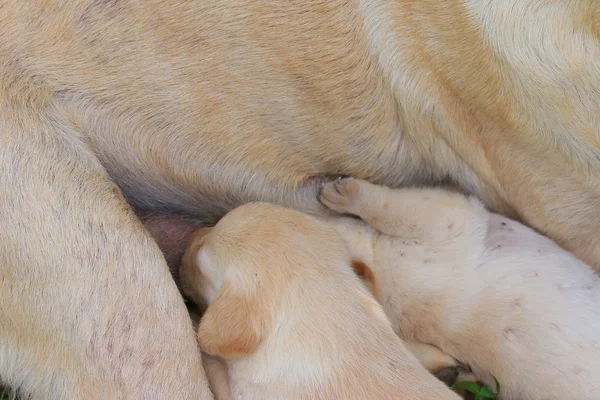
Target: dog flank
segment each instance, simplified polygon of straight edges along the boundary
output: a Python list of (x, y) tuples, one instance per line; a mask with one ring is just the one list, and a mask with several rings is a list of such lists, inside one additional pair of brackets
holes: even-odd
[[(600, 58), (597, 39), (590, 35), (589, 16), (579, 30), (572, 27), (598, 6), (589, 0), (576, 5), (545, 5), (546, 14), (526, 8), (535, 24), (523, 24), (499, 5), (485, 7), (456, 1), (399, 3), (359, 2), (357, 9), (340, 0), (297, 5), (254, 2), (217, 6), (199, 4), (159, 6), (143, 5), (128, 1), (90, 6), (83, 0), (62, 4), (47, 2), (32, 12), (12, 1), (6, 4), (0, 17), (7, 21), (0, 50), (9, 66), (0, 80), (13, 94), (28, 89), (6, 106), (21, 104), (24, 112), (40, 112), (29, 105), (55, 105), (60, 118), (79, 127), (95, 152), (131, 202), (143, 208), (166, 209), (201, 215), (213, 222), (227, 210), (246, 201), (266, 200), (314, 211), (320, 208), (313, 202), (314, 188), (300, 186), (306, 176), (337, 172), (392, 185), (450, 178), (485, 200), (495, 210), (518, 215), (587, 260), (595, 264), (594, 230), (599, 220), (594, 208), (573, 210), (569, 204), (596, 204), (600, 194), (594, 189), (599, 150), (596, 90), (600, 77), (593, 60)], [(539, 49), (539, 58), (531, 58), (508, 39), (503, 27), (508, 24), (525, 44)], [(554, 44), (578, 42), (567, 54), (540, 46), (542, 37)], [(553, 65), (535, 76), (525, 67)], [(28, 35), (25, 27), (35, 27), (45, 35)], [(528, 26), (539, 30), (522, 34), (519, 26)], [(575, 95), (563, 88), (582, 87)], [(572, 31), (571, 41), (559, 37)], [(564, 194), (557, 198), (554, 187)], [(28, 101), (20, 101), (33, 90)], [(237, 132), (245, 132), (241, 142)]]

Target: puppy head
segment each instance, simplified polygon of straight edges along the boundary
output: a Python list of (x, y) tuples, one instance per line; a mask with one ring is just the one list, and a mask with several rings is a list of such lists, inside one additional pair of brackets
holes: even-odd
[[(315, 220), (301, 213), (265, 203), (252, 203), (240, 207), (227, 214), (214, 228), (201, 230), (195, 235), (186, 252), (182, 266), (182, 284), (188, 296), (206, 303), (208, 307), (198, 327), (198, 338), (201, 349), (206, 353), (229, 359), (242, 357), (253, 352), (265, 336), (269, 334), (271, 325), (287, 287), (293, 276), (299, 273), (306, 258), (299, 253), (302, 249), (319, 247), (319, 235), (323, 234), (321, 225)], [(340, 239), (338, 248), (344, 248)]]
[(183, 292), (202, 308), (208, 306), (200, 322), (198, 329), (198, 338), (201, 349), (207, 353), (225, 358), (235, 358), (251, 353), (260, 342), (261, 320), (255, 297), (257, 293), (252, 285), (242, 285), (244, 270), (240, 271), (240, 265), (233, 264), (225, 254), (227, 245), (223, 241), (218, 228), (202, 228), (195, 232), (184, 254), (180, 272)]

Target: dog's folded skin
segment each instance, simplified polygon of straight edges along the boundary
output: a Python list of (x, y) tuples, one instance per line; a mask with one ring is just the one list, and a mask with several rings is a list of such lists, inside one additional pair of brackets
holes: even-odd
[[(519, 223), (487, 211), (478, 200), (439, 189), (391, 189), (352, 179), (327, 184), (321, 194), (321, 201), (334, 210), (359, 216), (366, 222), (345, 218), (327, 220), (343, 237), (352, 253), (368, 271), (362, 274), (391, 320), (396, 332), (404, 339), (431, 345), (448, 355), (450, 366), (454, 359), (471, 367), (476, 376), (494, 388), (494, 375), (502, 385), (502, 399), (533, 400), (597, 399), (600, 386), (600, 281), (591, 268), (553, 242)], [(434, 353), (427, 361), (439, 369), (444, 360)]]
[(382, 310), (350, 268), (350, 259), (343, 243), (334, 230), (318, 220), (296, 211), (264, 203), (255, 203), (237, 208), (228, 214), (212, 229), (196, 236), (186, 251), (181, 273), (185, 291), (203, 297), (209, 306), (200, 323), (198, 337), (201, 349), (210, 354), (224, 358), (227, 365), (233, 398), (246, 400), (293, 399), (340, 399), (348, 400), (371, 399), (458, 399), (457, 395), (425, 370), (397, 337)]

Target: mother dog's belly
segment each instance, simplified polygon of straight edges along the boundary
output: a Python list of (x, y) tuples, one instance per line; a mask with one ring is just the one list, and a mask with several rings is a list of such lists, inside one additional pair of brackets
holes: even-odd
[[(367, 32), (373, 22), (359, 9), (337, 0), (306, 4), (245, 1), (216, 6), (201, 2), (183, 4), (137, 5), (132, 2), (98, 2), (74, 1), (59, 7), (41, 3), (35, 14), (9, 0), (0, 19), (13, 22), (1, 28), (0, 56), (14, 63), (13, 67), (0, 72), (0, 91), (16, 81), (23, 81), (23, 89), (32, 89), (27, 81), (35, 79), (42, 83), (33, 89), (39, 108), (27, 110), (42, 114), (51, 109), (52, 119), (71, 125), (92, 149), (131, 201), (142, 208), (160, 208), (202, 215), (220, 215), (237, 204), (252, 200), (286, 201), (280, 197), (300, 186), (311, 175), (340, 173), (392, 185), (437, 180), (452, 176), (470, 189), (477, 189), (477, 179), (457, 158), (443, 139), (435, 137), (430, 117), (412, 109), (408, 118), (402, 109)], [(31, 34), (31, 25), (44, 34)], [(35, 18), (43, 11), (44, 19)], [(25, 90), (18, 95), (26, 99)]]
[[(323, 174), (345, 174), (393, 186), (449, 179), (482, 198), (492, 210), (520, 217), (590, 262), (600, 262), (598, 202), (600, 195), (597, 103), (600, 76), (594, 66), (600, 58), (593, 16), (585, 7), (548, 4), (552, 12), (531, 15), (533, 33), (516, 26), (524, 18), (507, 13), (500, 2), (478, 9), (478, 2), (444, 2), (322, 1), (303, 3), (257, 1), (156, 3), (75, 0), (71, 2), (6, 0), (0, 10), (0, 113), (50, 124), (52, 133), (90, 147), (131, 202), (142, 208), (173, 210), (214, 220), (238, 204), (261, 199), (314, 212), (314, 187), (306, 184), (307, 177)], [(554, 50), (565, 34), (574, 43), (565, 54), (547, 50), (546, 39)], [(535, 58), (528, 58), (522, 47), (534, 49)], [(504, 31), (502, 20), (510, 21), (511, 31)], [(558, 29), (547, 28), (558, 19)]]

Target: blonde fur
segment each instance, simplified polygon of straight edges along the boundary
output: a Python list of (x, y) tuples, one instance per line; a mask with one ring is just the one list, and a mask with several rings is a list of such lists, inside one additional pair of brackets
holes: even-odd
[(427, 372), (409, 352), (393, 331), (381, 308), (369, 294), (349, 267), (350, 259), (344, 244), (333, 229), (311, 217), (296, 211), (265, 203), (252, 203), (238, 208), (227, 214), (210, 232), (197, 236), (186, 252), (189, 256), (182, 265), (182, 276), (192, 277), (185, 287), (202, 297), (208, 306), (198, 328), (198, 341), (203, 352), (225, 359), (233, 398), (246, 400), (291, 399), (459, 399), (456, 395)]
[(328, 220), (346, 242), (353, 257), (369, 268), (369, 284), (400, 337), (409, 342), (411, 350), (429, 370), (462, 364), (470, 367), (475, 375), (494, 389), (494, 376), (502, 383), (502, 399), (526, 400), (543, 399), (595, 399), (600, 388), (600, 281), (591, 268), (547, 238), (517, 222), (487, 211), (478, 200), (440, 189), (392, 189), (352, 178), (326, 184), (320, 197), (321, 201), (333, 210), (361, 217), (365, 222), (345, 218)]
[[(2, 0), (0, 10), (0, 255), (3, 268), (0, 273), (0, 376), (4, 382), (36, 398), (133, 397), (149, 393), (190, 399), (206, 386), (183, 304), (155, 243), (136, 220), (127, 203), (146, 209), (178, 212), (212, 222), (236, 206), (251, 201), (268, 201), (321, 215), (325, 211), (315, 199), (319, 182), (309, 177), (326, 174), (346, 174), (393, 186), (449, 180), (483, 199), (495, 211), (519, 217), (595, 267), (600, 267), (600, 128), (600, 6), (596, 0), (559, 1), (389, 0), (319, 0), (308, 2), (241, 0), (183, 2), (123, 0)], [(130, 315), (131, 332), (115, 329), (121, 315)]]

